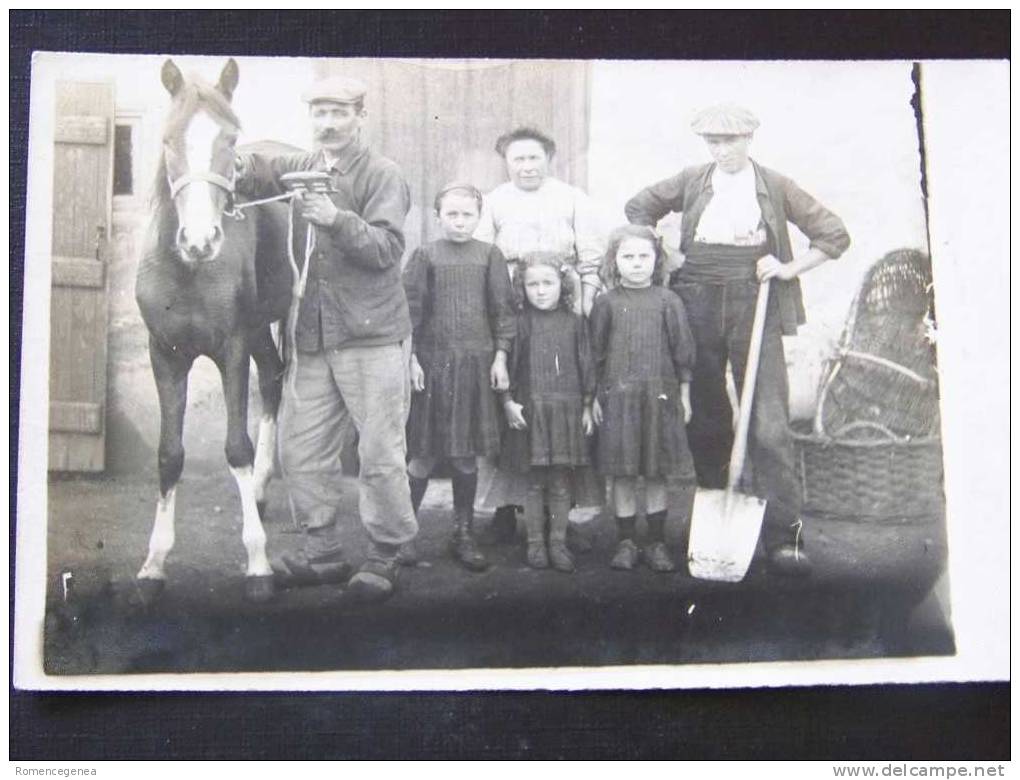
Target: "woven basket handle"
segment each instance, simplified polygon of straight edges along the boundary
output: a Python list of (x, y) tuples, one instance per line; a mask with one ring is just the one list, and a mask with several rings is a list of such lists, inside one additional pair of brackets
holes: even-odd
[(823, 381), (821, 390), (820, 391), (813, 424), (815, 434), (824, 437), (828, 435), (824, 427), (824, 419), (823, 417), (824, 407), (831, 386), (842, 365), (842, 361), (838, 360), (831, 364), (831, 367)]
[(911, 379), (921, 385), (926, 386), (934, 384), (933, 380), (926, 378), (907, 368), (893, 361), (871, 354), (844, 348), (843, 353), (844, 356), (866, 361), (879, 365), (896, 372), (903, 376)]
[(832, 436), (834, 438), (841, 438), (856, 430), (875, 430), (880, 432), (891, 441), (902, 441), (901, 437), (899, 437), (888, 428), (880, 423), (869, 421), (856, 421), (847, 424), (838, 429)]
[[(831, 435), (825, 430), (824, 421), (824, 406), (828, 398), (830, 389), (837, 375), (844, 364), (844, 358), (849, 357), (863, 359), (890, 369), (917, 382), (923, 387), (933, 385), (934, 381), (921, 376), (903, 366), (879, 357), (842, 348), (840, 352), (840, 357), (833, 362), (830, 370), (823, 381), (815, 414), (813, 428), (817, 435), (827, 437)], [(853, 426), (871, 426), (880, 430), (894, 440), (900, 439), (887, 428), (878, 423), (862, 421), (847, 424), (832, 436), (840, 436)]]

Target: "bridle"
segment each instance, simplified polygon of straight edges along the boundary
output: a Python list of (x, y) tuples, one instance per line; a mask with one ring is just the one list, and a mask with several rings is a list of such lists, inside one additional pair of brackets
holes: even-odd
[(191, 184), (203, 181), (214, 185), (224, 191), (227, 195), (227, 205), (223, 210), (224, 215), (238, 220), (245, 219), (235, 202), (235, 182), (233, 178), (228, 178), (220, 174), (210, 171), (191, 171), (169, 182), (171, 200), (175, 199), (182, 190)]
[[(169, 182), (172, 201), (185, 188), (191, 184), (204, 181), (222, 189), (227, 195), (227, 207), (223, 210), (223, 215), (242, 222), (246, 218), (242, 210), (264, 204), (284, 200), (291, 200), (297, 196), (298, 190), (291, 190), (279, 195), (240, 203), (236, 203), (235, 179), (226, 177), (211, 171), (196, 171), (187, 173)], [(294, 210), (291, 206), (288, 217), (288, 235), (287, 239), (288, 257), (293, 275), (292, 298), (287, 320), (287, 326), (291, 344), (296, 344), (296, 328), (298, 308), (306, 287), (311, 258), (315, 247), (315, 232), (310, 225), (306, 235), (304, 263), (298, 266), (294, 252)], [(288, 383), (294, 396), (297, 397), (296, 383), (297, 353), (295, 349), (293, 359), (288, 367)]]
[(235, 180), (210, 171), (198, 171), (187, 173), (169, 183), (171, 199), (175, 199), (178, 194), (186, 187), (191, 184), (202, 181), (210, 183), (222, 189), (228, 195), (227, 204), (223, 211), (223, 215), (239, 221), (245, 220), (243, 209), (278, 201), (292, 199), (296, 193), (289, 192), (266, 198), (237, 203), (236, 198)]
[(232, 201), (235, 193), (235, 185), (234, 180), (211, 171), (196, 171), (187, 173), (169, 183), (171, 198), (175, 198), (184, 188), (191, 184), (202, 181), (210, 183), (225, 191)]

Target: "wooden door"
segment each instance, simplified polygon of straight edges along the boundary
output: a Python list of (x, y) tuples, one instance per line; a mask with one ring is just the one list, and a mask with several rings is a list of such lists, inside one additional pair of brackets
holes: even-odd
[(103, 471), (105, 463), (105, 438), (107, 331), (107, 294), (106, 253), (111, 217), (114, 92), (112, 84), (63, 82), (56, 84), (52, 249), (49, 397), (49, 470), (84, 472)]

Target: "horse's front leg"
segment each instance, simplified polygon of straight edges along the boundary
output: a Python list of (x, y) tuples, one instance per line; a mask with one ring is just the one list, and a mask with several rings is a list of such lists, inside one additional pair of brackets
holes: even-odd
[(160, 407), (161, 423), (158, 450), (159, 492), (154, 523), (150, 538), (147, 558), (137, 575), (139, 591), (144, 601), (148, 601), (161, 591), (165, 580), (165, 560), (175, 541), (175, 507), (176, 487), (183, 469), (184, 453), (182, 438), (187, 396), (187, 380), (192, 361), (160, 343), (150, 335), (149, 344), (150, 359), (156, 384)]
[(222, 359), (217, 361), (221, 373), (227, 416), (226, 458), (239, 490), (243, 516), (242, 538), (248, 557), (246, 595), (250, 600), (263, 601), (271, 597), (273, 592), (273, 575), (266, 553), (266, 536), (258, 511), (253, 470), (254, 449), (247, 432), (247, 410), (250, 355), (246, 338), (240, 336), (231, 340), (224, 352)]

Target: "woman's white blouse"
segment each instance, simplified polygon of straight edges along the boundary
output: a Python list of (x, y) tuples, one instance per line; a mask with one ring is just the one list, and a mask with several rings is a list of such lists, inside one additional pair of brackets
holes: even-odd
[(594, 204), (588, 195), (581, 190), (552, 177), (546, 177), (540, 187), (533, 191), (521, 190), (509, 182), (497, 186), (486, 196), (481, 220), (474, 234), (477, 239), (495, 244), (509, 260), (516, 260), (530, 252), (541, 251), (562, 254), (567, 262), (576, 262), (576, 269), (581, 278), (596, 278), (605, 249), (605, 239)]

